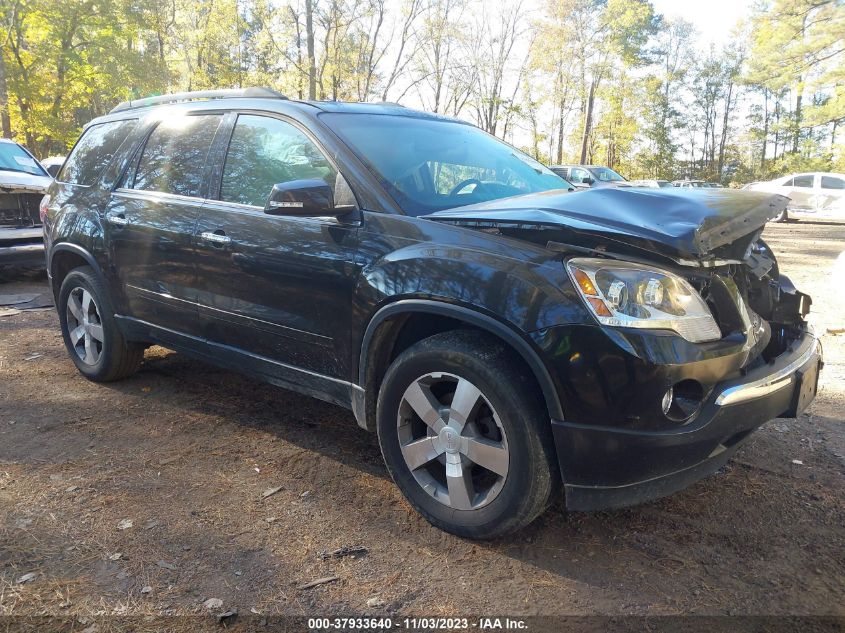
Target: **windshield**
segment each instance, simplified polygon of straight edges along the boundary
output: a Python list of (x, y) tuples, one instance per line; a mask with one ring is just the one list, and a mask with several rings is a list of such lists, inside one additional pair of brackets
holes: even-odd
[(625, 181), (626, 179), (610, 168), (604, 167), (593, 167), (591, 170), (598, 180), (608, 182)]
[(512, 147), (472, 126), (449, 121), (401, 116), (339, 113), (326, 113), (321, 115), (330, 126), (370, 169), (406, 213), (415, 216), (470, 204), (528, 193), (569, 188), (569, 184), (540, 163)]
[(48, 176), (34, 158), (18, 145), (14, 143), (0, 143), (0, 170), (5, 170), (21, 172), (39, 176)]

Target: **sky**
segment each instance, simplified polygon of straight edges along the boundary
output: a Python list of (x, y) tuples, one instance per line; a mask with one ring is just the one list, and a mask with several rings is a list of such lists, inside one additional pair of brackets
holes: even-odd
[(703, 48), (707, 48), (712, 43), (718, 46), (725, 44), (730, 39), (730, 34), (737, 21), (750, 15), (753, 0), (652, 0), (655, 11), (668, 17), (681, 17), (692, 23), (699, 31), (698, 44)]

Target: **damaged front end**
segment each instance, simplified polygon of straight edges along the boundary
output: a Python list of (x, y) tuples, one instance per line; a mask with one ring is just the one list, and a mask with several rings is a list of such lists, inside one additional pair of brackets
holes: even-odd
[[(744, 353), (738, 368), (744, 370), (769, 361), (786, 351), (807, 325), (804, 320), (811, 306), (811, 297), (798, 291), (787, 277), (780, 273), (774, 254), (761, 237), (766, 222), (782, 212), (789, 200), (783, 196), (727, 190), (669, 191), (604, 189), (564, 195), (557, 191), (517, 197), (431, 214), (427, 218), (531, 242), (560, 253), (564, 261), (585, 257), (595, 261), (619, 262), (654, 270), (655, 266), (687, 282), (705, 303), (716, 324), (699, 329), (686, 339), (695, 342), (744, 340)], [(622, 327), (638, 327), (637, 319), (621, 320), (607, 288), (596, 295), (602, 308), (614, 313), (605, 319), (596, 310), (596, 298), (583, 295), (598, 322)], [(642, 326), (660, 330), (653, 322), (645, 321)], [(637, 290), (629, 283), (625, 291), (634, 294)]]
[(40, 217), (40, 203), (51, 180), (50, 178), (12, 172), (11, 176), (5, 178), (0, 170), (0, 265), (42, 265), (44, 261), (44, 251), (42, 229), (42, 223)]
[(573, 291), (596, 324), (571, 323), (532, 332), (535, 345), (544, 352), (558, 382), (566, 419), (551, 421), (569, 509), (589, 510), (629, 505), (675, 492), (721, 467), (758, 426), (775, 417), (797, 417), (815, 397), (821, 361), (821, 346), (805, 319), (812, 302), (779, 271), (775, 256), (761, 237), (765, 223), (785, 208), (786, 197), (732, 191), (648, 193), (631, 189), (592, 191), (561, 196), (551, 193), (518, 197), (435, 214), (428, 218), (534, 243), (557, 253), (570, 278)]

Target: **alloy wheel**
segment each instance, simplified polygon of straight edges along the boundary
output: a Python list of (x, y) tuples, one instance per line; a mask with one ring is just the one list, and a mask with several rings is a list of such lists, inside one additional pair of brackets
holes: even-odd
[(502, 489), (508, 474), (510, 455), (506, 436), (498, 415), (489, 401), (476, 386), (466, 379), (447, 373), (429, 373), (418, 378), (409, 385), (402, 396), (397, 419), (397, 428), (401, 452), (407, 466), (421, 487), (437, 501), (457, 510), (475, 510), (492, 502)]
[(103, 351), (104, 337), (102, 324), (98, 307), (91, 293), (83, 287), (76, 287), (68, 294), (66, 313), (68, 332), (71, 344), (78, 357), (87, 365), (94, 365), (98, 362)]

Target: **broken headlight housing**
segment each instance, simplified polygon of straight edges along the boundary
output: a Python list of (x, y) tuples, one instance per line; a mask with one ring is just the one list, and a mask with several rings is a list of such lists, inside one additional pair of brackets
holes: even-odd
[(711, 312), (703, 299), (687, 281), (672, 273), (640, 264), (593, 258), (573, 258), (567, 262), (567, 269), (574, 284), (598, 321), (606, 326), (671, 330), (687, 340), (697, 343), (721, 339), (721, 332)]

